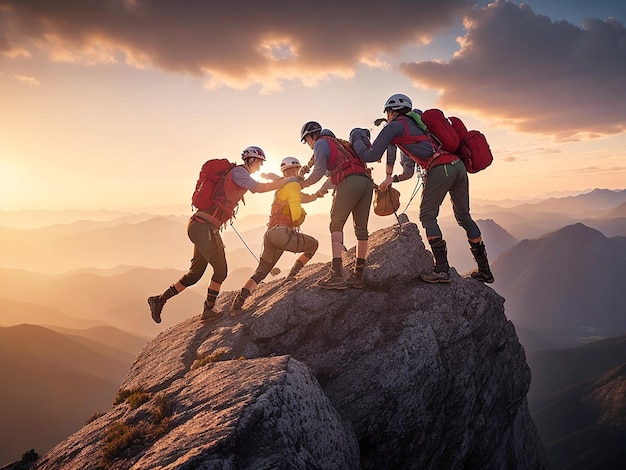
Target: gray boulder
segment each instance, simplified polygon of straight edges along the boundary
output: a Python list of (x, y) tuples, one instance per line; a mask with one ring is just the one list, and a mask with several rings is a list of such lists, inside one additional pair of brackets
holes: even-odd
[[(450, 284), (427, 284), (418, 280), (418, 274), (432, 267), (432, 256), (425, 248), (415, 224), (409, 222), (379, 230), (371, 235), (363, 290), (325, 291), (313, 285), (329, 268), (328, 264), (307, 265), (295, 281), (285, 284), (281, 278), (261, 284), (244, 305), (244, 314), (233, 318), (227, 314), (235, 292), (222, 293), (216, 306), (226, 313), (216, 324), (202, 324), (197, 315), (162, 333), (143, 348), (120, 388), (130, 396), (40, 458), (34, 468), (233, 469), (389, 469), (490, 468), (547, 469), (546, 455), (525, 403), (531, 375), (513, 326), (504, 314), (504, 299), (488, 286), (452, 271)], [(136, 439), (119, 439), (118, 448), (111, 450), (114, 433), (122, 427), (139, 428)], [(348, 271), (354, 262), (354, 249), (344, 252), (344, 266)], [(164, 309), (176, 308), (174, 298)]]

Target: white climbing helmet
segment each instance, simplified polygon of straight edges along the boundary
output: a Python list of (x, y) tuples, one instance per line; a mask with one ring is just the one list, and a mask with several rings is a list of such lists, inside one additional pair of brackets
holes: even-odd
[(283, 171), (293, 168), (298, 168), (302, 167), (300, 162), (297, 158), (293, 157), (285, 157), (281, 162), (281, 171), (285, 172)]
[(249, 146), (244, 149), (242, 153), (242, 157), (244, 161), (248, 158), (254, 158), (259, 159), (263, 161), (266, 161), (266, 157), (264, 152), (260, 147), (254, 146)]
[(412, 102), (409, 97), (403, 94), (394, 94), (385, 102), (384, 111), (385, 112), (390, 109), (396, 111), (401, 109), (406, 108), (412, 109)]

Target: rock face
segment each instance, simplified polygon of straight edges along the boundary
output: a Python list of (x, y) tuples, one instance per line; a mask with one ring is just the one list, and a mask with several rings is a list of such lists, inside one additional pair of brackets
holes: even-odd
[[(129, 396), (39, 459), (35, 469), (296, 469), (398, 469), (485, 468), (534, 469), (548, 468), (544, 450), (528, 411), (526, 400), (531, 375), (514, 329), (504, 314), (504, 299), (486, 285), (452, 272), (450, 284), (427, 284), (417, 280), (419, 273), (432, 267), (432, 256), (425, 248), (415, 224), (409, 222), (372, 233), (363, 290), (325, 291), (313, 285), (328, 269), (328, 264), (307, 265), (295, 281), (286, 285), (281, 278), (262, 284), (246, 302), (243, 314), (231, 319), (227, 311), (235, 292), (222, 293), (217, 305), (227, 314), (216, 323), (202, 324), (197, 315), (160, 334), (142, 350), (120, 387)], [(349, 269), (354, 261), (354, 249), (344, 254), (344, 268)], [(173, 298), (163, 312), (177, 307)]]

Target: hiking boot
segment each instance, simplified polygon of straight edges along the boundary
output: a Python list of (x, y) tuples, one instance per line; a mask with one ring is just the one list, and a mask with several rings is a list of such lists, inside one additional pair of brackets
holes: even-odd
[(242, 308), (245, 301), (245, 298), (240, 294), (242, 293), (238, 293), (233, 300), (230, 311), (230, 314), (232, 317), (237, 316), (243, 313)]
[(222, 315), (221, 311), (217, 312), (213, 309), (213, 305), (205, 301), (204, 304), (204, 308), (203, 312), (201, 316), (201, 321), (206, 323), (207, 322), (212, 322), (218, 320)]
[[(441, 238), (437, 238), (435, 239), (429, 240), (429, 242), (433, 256), (435, 260), (435, 266), (434, 271), (440, 274), (449, 272), (449, 265), (447, 257), (447, 246), (446, 241)], [(440, 280), (435, 282), (441, 282)]]
[(469, 275), (474, 279), (487, 283), (493, 283), (495, 279), (490, 269), (485, 246), (483, 241), (477, 242), (470, 242), (470, 248), (473, 256), (479, 268)]
[(165, 301), (161, 300), (161, 296), (152, 296), (147, 299), (151, 312), (152, 319), (157, 323), (161, 323), (161, 314)]
[(296, 261), (288, 274), (284, 279), (284, 283), (288, 283), (294, 280), (297, 273), (301, 270), (304, 265), (300, 260), (296, 260)]
[(492, 283), (496, 280), (495, 279), (493, 275), (490, 271), (486, 273), (479, 270), (476, 270), (470, 273), (470, 277), (479, 281), (486, 283)]
[(346, 284), (351, 287), (359, 289), (361, 289), (364, 287), (363, 280), (363, 272), (361, 271), (353, 271), (349, 278), (346, 280)]
[(315, 284), (322, 289), (337, 290), (343, 290), (348, 288), (347, 284), (342, 275), (336, 273), (331, 271), (326, 277), (320, 280)]
[(425, 282), (432, 283), (450, 283), (450, 276), (448, 272), (439, 272), (433, 271), (429, 272), (420, 274), (420, 278)]

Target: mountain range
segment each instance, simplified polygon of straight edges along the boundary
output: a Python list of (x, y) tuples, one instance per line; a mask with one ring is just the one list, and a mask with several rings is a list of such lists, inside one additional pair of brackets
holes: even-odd
[(0, 464), (18, 459), (28, 448), (45, 449), (49, 448), (85, 424), (86, 420), (95, 413), (108, 409), (113, 401), (125, 372), (132, 364), (136, 355), (148, 340), (111, 328), (99, 328), (83, 330), (66, 330), (62, 333), (40, 326), (23, 324), (9, 327), (0, 327), (0, 375), (2, 382), (0, 395)]
[(527, 359), (533, 374), (528, 399), (531, 414), (541, 436), (552, 468), (556, 469), (575, 468), (598, 468), (615, 469), (622, 468), (626, 452), (624, 445), (626, 441), (626, 335), (593, 342), (574, 348), (541, 351), (530, 354)]
[[(161, 330), (135, 313), (143, 310), (147, 314), (146, 297), (162, 292), (186, 271), (193, 246), (186, 236), (186, 216), (152, 216), (148, 214), (105, 214), (100, 215), (120, 216), (114, 220), (80, 221), (30, 229), (0, 228), (0, 245), (4, 248), (0, 266), (0, 299), (37, 305), (32, 312), (53, 308), (49, 315), (63, 314), (101, 324), (108, 324), (140, 334), (153, 335)], [(610, 301), (620, 294), (613, 291), (621, 267), (619, 242), (607, 238), (606, 244), (614, 246), (616, 253), (590, 252), (588, 247), (576, 243), (584, 228), (578, 223), (593, 214), (597, 216), (592, 222), (612, 225), (611, 232), (626, 236), (626, 218), (621, 217), (626, 191), (595, 190), (582, 195), (500, 208), (476, 204), (474, 212), (486, 243), (488, 255), (497, 274), (495, 288), (507, 298), (507, 314), (516, 320), (516, 325), (539, 338), (544, 333), (536, 330), (533, 315), (541, 318), (540, 326), (550, 329), (561, 327), (562, 311), (570, 306), (578, 311), (589, 305), (611, 307)], [(259, 256), (267, 215), (259, 214), (238, 219), (222, 233), (227, 251), (229, 276), (223, 285), (223, 291), (238, 289), (254, 271)], [(464, 233), (450, 214), (449, 204), (443, 203), (441, 225), (447, 241), (450, 263), (461, 274), (475, 268)], [(185, 317), (184, 311), (201, 304), (209, 279), (204, 279), (167, 305), (163, 326), (171, 326)], [(313, 214), (307, 218), (302, 230), (317, 237), (321, 246), (312, 262), (329, 261), (328, 215)], [(395, 223), (395, 216), (381, 217), (371, 214), (371, 230)], [(295, 257), (292, 253), (285, 253), (277, 265), (283, 275), (289, 271)], [(525, 232), (532, 232), (533, 238), (520, 240), (515, 224), (507, 225), (508, 220), (523, 221)], [(587, 300), (573, 301), (584, 293), (584, 287), (594, 285)], [(547, 324), (546, 320), (556, 314), (553, 305), (560, 306), (556, 324)], [(550, 243), (548, 227), (561, 222)], [(354, 243), (350, 229), (346, 228), (346, 247)], [(418, 214), (410, 209), (407, 214), (411, 220), (418, 221)], [(575, 260), (586, 263), (584, 270), (571, 263)], [(572, 224), (576, 227), (562, 233), (557, 230)], [(545, 320), (540, 308), (547, 307), (550, 311)], [(559, 271), (560, 254), (567, 268)], [(532, 252), (541, 247), (540, 254), (530, 258)], [(571, 286), (577, 295), (565, 295)], [(575, 251), (588, 254), (582, 259)], [(588, 336), (601, 335), (590, 330)], [(544, 248), (552, 242), (555, 248)], [(547, 345), (538, 339), (538, 345)], [(497, 259), (502, 255), (507, 261)]]
[[(160, 293), (185, 272), (192, 248), (185, 231), (186, 216), (170, 215), (102, 213), (102, 220), (83, 220), (33, 228), (0, 228), (0, 245), (4, 248), (0, 261), (0, 326), (7, 338), (23, 335), (20, 342), (6, 340), (15, 347), (2, 349), (2, 377), (43, 394), (2, 413), (15, 421), (39, 413), (56, 437), (33, 434), (42, 450), (59, 436), (53, 423), (63, 415), (44, 408), (58, 406), (44, 396), (73, 397), (62, 404), (79, 403), (71, 421), (74, 430), (105, 401), (109, 407), (127, 363), (150, 337), (189, 318), (191, 312), (199, 313), (209, 277), (168, 302), (160, 326), (150, 320), (146, 297)], [(626, 292), (622, 286), (626, 273), (626, 191), (595, 190), (587, 194), (532, 203), (502, 206), (474, 204), (473, 213), (483, 233), (496, 281), (491, 287), (506, 299), (506, 316), (511, 319), (525, 349), (533, 375), (528, 403), (556, 468), (566, 468), (571, 457), (566, 451), (587, 448), (575, 439), (610, 442), (615, 435), (600, 427), (598, 432), (592, 431), (611, 404), (600, 399), (603, 389), (610, 397), (619, 392), (623, 373), (616, 348), (602, 347), (594, 354), (591, 340), (626, 334)], [(237, 290), (253, 272), (265, 229), (266, 215), (252, 215), (237, 221), (223, 232), (229, 263), (229, 276), (222, 290)], [(443, 208), (440, 220), (447, 241), (451, 264), (460, 274), (475, 266), (462, 231), (447, 208)], [(75, 354), (104, 362), (105, 378), (69, 361), (64, 365), (30, 353), (31, 343), (42, 339), (61, 351), (70, 350), (65, 342), (70, 340)], [(329, 261), (328, 215), (309, 215), (302, 230), (319, 238), (321, 248), (312, 263)], [(575, 351), (571, 347), (582, 344), (577, 360), (572, 360), (568, 369), (551, 354), (555, 351)], [(99, 403), (84, 403), (84, 397), (75, 397), (72, 386), (81, 390), (100, 390), (91, 394)], [(384, 218), (372, 215), (371, 229), (395, 223), (395, 216)], [(286, 253), (279, 264), (282, 278), (293, 262), (294, 255)], [(17, 453), (25, 451), (36, 443), (15, 442)], [(593, 418), (567, 421), (570, 413), (578, 413)], [(46, 337), (40, 331), (21, 324), (45, 325)], [(554, 433), (551, 423), (571, 423)], [(39, 382), (28, 371), (40, 372), (46, 366)], [(346, 247), (355, 243), (346, 229)], [(408, 210), (409, 219), (418, 221), (417, 212)], [(590, 447), (588, 458), (592, 460), (598, 447)], [(88, 348), (91, 352), (85, 356), (78, 347)], [(42, 405), (34, 411), (28, 410), (34, 403)], [(119, 329), (129, 335), (124, 341)], [(63, 427), (64, 436), (73, 431)], [(574, 396), (564, 392), (575, 389)], [(64, 384), (54, 383), (55, 376)]]
[(496, 279), (493, 287), (507, 299), (507, 314), (516, 324), (526, 328), (552, 332), (557, 336), (574, 338), (603, 337), (626, 333), (626, 291), (624, 287), (626, 268), (626, 237), (606, 237), (600, 232), (579, 223), (561, 229), (535, 240), (524, 240), (498, 258), (492, 266)]

